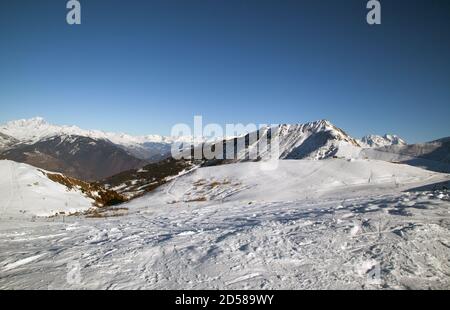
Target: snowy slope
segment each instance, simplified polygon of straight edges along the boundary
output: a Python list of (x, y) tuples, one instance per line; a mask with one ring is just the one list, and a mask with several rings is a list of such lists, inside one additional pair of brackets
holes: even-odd
[(96, 219), (77, 217), (56, 218), (53, 223), (39, 218), (35, 221), (0, 221), (0, 289), (308, 289), (445, 289), (449, 288), (450, 256), (449, 248), (450, 232), (448, 224), (450, 202), (449, 191), (417, 188), (422, 185), (449, 180), (449, 176), (407, 166), (375, 161), (351, 161), (333, 159), (320, 161), (281, 161), (276, 174), (270, 175), (260, 170), (258, 162), (197, 169), (194, 173), (176, 179), (153, 193), (126, 204), (129, 211), (127, 216)]
[(3, 151), (8, 149), (20, 142), (16, 139), (8, 135), (4, 134), (0, 132), (0, 151)]
[[(251, 162), (201, 168), (186, 176), (179, 178), (174, 182), (162, 188), (151, 196), (153, 200), (173, 203), (177, 202), (202, 201), (265, 201), (270, 202), (287, 201), (333, 197), (337, 191), (342, 198), (343, 194), (351, 198), (353, 192), (360, 194), (365, 191), (372, 194), (377, 192), (396, 191), (423, 184), (439, 182), (450, 178), (447, 174), (436, 173), (407, 165), (393, 164), (388, 162), (372, 160), (359, 160), (329, 159), (320, 161), (302, 160), (279, 160), (277, 170), (267, 170), (261, 169), (265, 163)], [(145, 201), (147, 196), (140, 198)], [(345, 189), (345, 193), (340, 192)]]
[(38, 216), (50, 216), (60, 212), (70, 213), (87, 210), (93, 206), (94, 200), (86, 197), (81, 191), (75, 189), (71, 190), (64, 186), (49, 179), (41, 170), (29, 165), (6, 160), (0, 160), (0, 218), (23, 216), (25, 217)]

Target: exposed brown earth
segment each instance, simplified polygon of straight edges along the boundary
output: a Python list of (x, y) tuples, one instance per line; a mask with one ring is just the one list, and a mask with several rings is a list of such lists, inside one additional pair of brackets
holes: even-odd
[(77, 179), (65, 176), (61, 174), (57, 174), (40, 171), (44, 174), (51, 180), (55, 182), (59, 183), (65, 186), (70, 190), (74, 189), (78, 189), (85, 195), (95, 201), (95, 207), (102, 207), (113, 206), (127, 201), (127, 199), (122, 195), (114, 191), (106, 189), (99, 185), (98, 184), (85, 182)]

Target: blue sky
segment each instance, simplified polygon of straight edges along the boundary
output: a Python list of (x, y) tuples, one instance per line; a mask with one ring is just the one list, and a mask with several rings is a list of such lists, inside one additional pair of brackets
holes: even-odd
[(84, 128), (126, 132), (133, 134), (168, 134), (175, 123), (193, 123), (193, 115), (202, 115), (205, 122), (224, 123), (298, 123), (326, 118), (356, 137), (371, 133), (397, 133), (410, 142), (425, 141), (450, 135), (450, 2), (446, 0), (382, 1), (382, 26), (368, 26), (365, 20), (367, 0), (332, 1), (242, 0), (126, 0), (82, 0), (82, 25), (70, 26), (66, 24), (66, 1), (13, 0), (0, 2), (0, 122), (39, 115), (56, 124), (74, 124)]

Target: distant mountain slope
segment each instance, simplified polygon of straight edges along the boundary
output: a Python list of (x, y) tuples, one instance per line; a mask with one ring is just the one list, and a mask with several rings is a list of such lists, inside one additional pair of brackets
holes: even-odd
[(172, 158), (168, 158), (157, 163), (153, 163), (145, 166), (140, 169), (136, 169), (125, 171), (111, 177), (101, 180), (99, 183), (106, 188), (111, 189), (119, 193), (124, 195), (128, 198), (134, 198), (151, 191), (177, 176), (187, 172), (196, 167), (192, 162), (184, 160), (176, 160)]
[(0, 159), (7, 159), (25, 163), (48, 170), (60, 172), (73, 177), (88, 181), (97, 180), (116, 174), (122, 171), (141, 167), (147, 163), (130, 155), (125, 151), (109, 141), (105, 140), (95, 140), (91, 138), (79, 136), (54, 136), (47, 139), (39, 140), (32, 144), (22, 144), (12, 149), (7, 150), (0, 154)]
[(396, 135), (391, 135), (387, 134), (383, 136), (375, 135), (368, 135), (362, 138), (360, 142), (360, 145), (364, 147), (371, 147), (369, 148), (377, 147), (381, 147), (395, 145), (407, 145), (407, 143), (402, 139)]
[(450, 173), (450, 137), (445, 138), (425, 143), (406, 145), (394, 145), (371, 149), (366, 149), (361, 152), (361, 156), (374, 159), (389, 161), (399, 162), (421, 167), (434, 171)]
[(0, 160), (0, 197), (0, 216), (51, 216), (60, 213), (69, 214), (112, 205), (125, 201), (124, 197), (112, 191), (104, 189), (97, 185), (91, 184), (68, 177), (61, 174), (45, 171), (30, 165), (7, 160)]
[(19, 143), (19, 141), (13, 137), (10, 136), (6, 134), (0, 132), (0, 151), (3, 151), (10, 148), (18, 143)]
[[(436, 141), (429, 144), (408, 146), (405, 141), (395, 135), (368, 135), (360, 140), (356, 140), (327, 120), (323, 120), (301, 124), (285, 124), (274, 127), (263, 127), (255, 132), (232, 138), (219, 139), (207, 143), (205, 138), (197, 138), (194, 145), (193, 137), (165, 137), (156, 135), (138, 136), (105, 132), (96, 130), (84, 130), (74, 126), (59, 126), (50, 124), (40, 117), (36, 118), (12, 121), (0, 126), (0, 158), (28, 163), (39, 167), (64, 173), (70, 176), (90, 181), (104, 179), (124, 172), (134, 181), (133, 171), (150, 163), (156, 163), (171, 157), (171, 149), (174, 143), (183, 141), (185, 158), (199, 153), (198, 163), (204, 166), (210, 166), (228, 163), (265, 160), (273, 158), (271, 152), (279, 146), (276, 159), (308, 159), (319, 160), (333, 157), (354, 158), (373, 158), (388, 161), (402, 162), (444, 172), (448, 171), (448, 150), (445, 145), (449, 141)], [(213, 151), (222, 148), (222, 158), (211, 158), (202, 153), (202, 149)], [(143, 179), (152, 179), (149, 175)]]
[(190, 142), (192, 137), (166, 137), (157, 135), (133, 136), (122, 133), (113, 133), (96, 130), (85, 130), (75, 126), (61, 126), (50, 124), (41, 117), (11, 121), (0, 126), (0, 133), (13, 137), (18, 141), (24, 144), (32, 144), (54, 137), (80, 136), (96, 140), (105, 140), (115, 144), (126, 151), (131, 155), (140, 159), (157, 161), (166, 158), (170, 155), (170, 148), (171, 144), (177, 141), (186, 142)]

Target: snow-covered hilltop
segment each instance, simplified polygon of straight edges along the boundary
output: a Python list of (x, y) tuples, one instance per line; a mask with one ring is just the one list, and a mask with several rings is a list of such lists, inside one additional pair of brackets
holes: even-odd
[[(256, 201), (275, 202), (279, 201), (312, 200), (339, 197), (351, 198), (355, 195), (396, 192), (427, 184), (449, 180), (449, 176), (415, 167), (390, 163), (385, 161), (365, 160), (329, 159), (325, 160), (280, 160), (275, 170), (267, 170), (261, 169), (262, 162), (249, 162), (201, 168), (193, 170), (190, 174), (177, 178), (175, 182), (162, 187), (150, 197), (158, 203), (187, 203), (191, 202)], [(148, 197), (136, 199), (132, 204), (148, 203)]]
[(5, 160), (0, 160), (0, 189), (1, 203), (0, 207), (2, 217), (11, 216), (23, 216), (29, 218), (33, 216), (50, 216), (60, 212), (71, 213), (88, 210), (93, 206), (94, 200), (86, 196), (78, 189), (68, 190), (67, 187), (48, 178), (44, 171), (29, 165)]
[(22, 217), (29, 218), (35, 216), (51, 216), (62, 213), (66, 215), (89, 210), (93, 211), (97, 208), (102, 208), (127, 201), (124, 197), (117, 193), (106, 189), (98, 185), (71, 178), (59, 173), (52, 172), (37, 168), (30, 165), (7, 160), (0, 160), (0, 218), (13, 217)]

